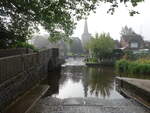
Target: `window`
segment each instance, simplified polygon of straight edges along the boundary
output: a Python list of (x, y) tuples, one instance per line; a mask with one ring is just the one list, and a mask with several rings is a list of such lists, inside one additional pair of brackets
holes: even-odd
[(138, 48), (138, 43), (136, 42), (132, 42), (130, 46), (132, 48)]

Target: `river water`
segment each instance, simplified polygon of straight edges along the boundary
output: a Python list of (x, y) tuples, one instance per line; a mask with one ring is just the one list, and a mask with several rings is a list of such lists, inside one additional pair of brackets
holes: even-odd
[(125, 98), (119, 94), (116, 90), (115, 77), (114, 69), (110, 67), (88, 67), (84, 64), (83, 59), (84, 58), (70, 58), (68, 59), (67, 59), (65, 64), (62, 65), (62, 67), (61, 71), (53, 72), (48, 75), (47, 82), (50, 86), (50, 90), (48, 91), (46, 95), (63, 99), (65, 98), (78, 97), (95, 97), (103, 99), (118, 99)]

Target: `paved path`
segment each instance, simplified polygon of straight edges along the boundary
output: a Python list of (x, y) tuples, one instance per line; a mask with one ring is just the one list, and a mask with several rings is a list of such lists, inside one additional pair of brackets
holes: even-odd
[(61, 99), (49, 97), (43, 97), (32, 109), (29, 113), (149, 113), (150, 111), (144, 108), (140, 105), (134, 101), (133, 100), (121, 99), (107, 100), (103, 99), (91, 98), (73, 98)]
[(150, 80), (139, 79), (133, 78), (127, 78), (121, 77), (117, 77), (118, 79), (128, 82), (128, 83), (133, 85), (146, 91), (150, 93)]

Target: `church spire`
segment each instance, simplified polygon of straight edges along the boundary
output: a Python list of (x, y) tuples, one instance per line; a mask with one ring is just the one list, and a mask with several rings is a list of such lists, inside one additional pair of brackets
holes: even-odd
[(90, 33), (88, 31), (88, 28), (87, 19), (85, 19), (84, 29), (84, 33), (86, 34)]
[(84, 48), (89, 40), (90, 40), (91, 36), (89, 32), (88, 33), (88, 28), (87, 19), (85, 19), (84, 31), (82, 35), (82, 45)]

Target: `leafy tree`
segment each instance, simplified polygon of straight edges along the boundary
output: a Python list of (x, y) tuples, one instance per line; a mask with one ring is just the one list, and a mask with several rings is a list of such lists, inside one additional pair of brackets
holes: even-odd
[(121, 40), (124, 39), (122, 40), (126, 39), (125, 40), (130, 42), (131, 41), (136, 40), (142, 44), (142, 42), (144, 46), (144, 44), (143, 37), (139, 34), (135, 33), (133, 29), (131, 28), (129, 28), (126, 26), (122, 28), (121, 33)]
[(112, 54), (114, 47), (114, 41), (110, 36), (109, 34), (104, 33), (100, 35), (98, 34), (96, 34), (95, 37), (93, 37), (87, 45), (87, 48), (90, 49), (90, 50), (92, 54), (92, 56), (97, 57), (95, 58), (99, 59), (100, 62), (101, 60), (110, 58), (112, 55)]
[(126, 35), (131, 35), (135, 34), (135, 33), (132, 28), (130, 28), (126, 26), (124, 27), (123, 27), (120, 34), (123, 36)]
[(73, 37), (73, 38), (69, 45), (70, 47), (70, 52), (76, 54), (82, 54), (83, 52), (82, 43), (81, 45), (81, 40), (79, 38), (75, 37)]
[[(38, 29), (38, 26), (41, 25), (50, 33), (50, 36), (52, 40), (58, 40), (63, 38), (65, 41), (69, 35), (71, 35), (75, 26), (75, 19), (80, 19), (89, 14), (90, 11), (94, 11), (100, 2), (108, 2), (112, 4), (110, 10), (108, 11), (113, 12), (114, 12), (115, 7), (118, 7), (118, 2), (117, 0), (1, 0), (0, 3), (0, 32), (4, 35), (1, 35), (0, 39), (0, 44), (5, 43), (3, 46), (7, 48), (8, 47), (13, 44), (17, 40), (22, 41), (24, 42), (30, 38), (32, 33), (35, 32), (35, 29)], [(144, 0), (131, 0), (132, 6), (135, 6), (140, 2)], [(119, 2), (122, 2), (126, 4), (130, 0), (120, 0)], [(133, 14), (137, 12), (132, 11), (132, 15)], [(7, 35), (7, 34), (11, 34), (12, 35)]]

